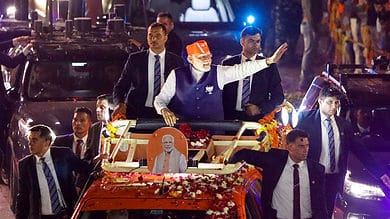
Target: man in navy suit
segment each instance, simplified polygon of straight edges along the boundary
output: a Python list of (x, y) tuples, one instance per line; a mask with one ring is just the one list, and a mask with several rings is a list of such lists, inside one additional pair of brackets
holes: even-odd
[[(337, 192), (342, 192), (347, 167), (347, 163), (349, 151), (352, 151), (357, 157), (373, 175), (385, 185), (390, 188), (390, 180), (385, 170), (385, 167), (377, 164), (369, 152), (361, 142), (358, 137), (354, 136), (351, 124), (346, 120), (336, 115), (338, 109), (340, 104), (340, 92), (335, 88), (330, 86), (321, 89), (318, 100), (319, 105), (319, 109), (310, 111), (303, 112), (299, 115), (299, 119), (297, 127), (306, 131), (310, 136), (309, 140), (311, 145), (309, 151), (308, 158), (319, 162), (325, 166), (326, 180), (326, 193), (328, 213), (328, 219), (333, 215), (334, 202)], [(327, 136), (329, 128), (327, 122), (330, 122), (332, 129), (332, 137)], [(333, 147), (330, 146), (332, 141)]]
[[(277, 106), (283, 103), (284, 97), (283, 90), (281, 84), (281, 80), (276, 63), (270, 65), (270, 67), (262, 70), (244, 79), (227, 84), (223, 89), (223, 102), (225, 118), (229, 120), (236, 119), (251, 121), (257, 121), (267, 114), (274, 110)], [(238, 64), (248, 61), (264, 59), (266, 58), (258, 54), (261, 47), (261, 30), (255, 27), (249, 26), (242, 29), (240, 43), (242, 46), (242, 53), (222, 61), (222, 65), (232, 66)], [(247, 102), (243, 103), (243, 95), (244, 81), (249, 79), (249, 98)]]
[[(94, 165), (93, 161), (95, 157), (99, 154), (99, 144), (100, 136), (96, 134), (91, 133), (91, 129), (92, 121), (91, 117), (92, 113), (90, 109), (86, 107), (77, 107), (74, 111), (74, 115), (72, 121), (72, 125), (73, 133), (59, 136), (56, 138), (53, 144), (55, 146), (61, 146), (70, 148), (79, 158), (87, 162), (92, 166)], [(77, 175), (76, 185), (78, 192), (83, 188), (88, 178), (89, 173)]]
[[(31, 154), (19, 161), (19, 190), (16, 202), (16, 219), (34, 219), (65, 218), (69, 218), (73, 211), (74, 206), (77, 199), (77, 195), (73, 179), (73, 171), (80, 172), (87, 172), (89, 168), (88, 164), (77, 158), (73, 152), (69, 148), (63, 147), (50, 147), (54, 139), (54, 134), (50, 128), (44, 125), (37, 125), (30, 128), (28, 137)], [(61, 210), (56, 214), (52, 204), (55, 200), (59, 200), (55, 203), (59, 204)], [(46, 165), (50, 170), (51, 178), (47, 177), (44, 166)], [(48, 179), (54, 180), (55, 184), (54, 190), (50, 189), (50, 183)], [(56, 195), (52, 195), (52, 191), (56, 191)]]
[(317, 162), (307, 160), (307, 156), (309, 148), (309, 144), (308, 135), (302, 130), (296, 129), (289, 132), (286, 138), (287, 146), (287, 150), (276, 149), (272, 149), (268, 152), (263, 152), (246, 149), (243, 149), (234, 154), (229, 163), (233, 163), (243, 161), (261, 168), (263, 176), (261, 200), (263, 211), (263, 217), (268, 219), (285, 218), (293, 218), (294, 210), (294, 197), (293, 192), (296, 185), (293, 180), (294, 178), (294, 166), (298, 165), (299, 183), (299, 205), (300, 213), (299, 218), (308, 218), (319, 219), (326, 218), (326, 214), (324, 182), (324, 167)]
[(121, 76), (114, 87), (113, 96), (115, 106), (113, 116), (114, 118), (117, 114), (126, 115), (126, 119), (147, 118), (160, 118), (153, 106), (154, 97), (160, 92), (155, 89), (155, 75), (156, 61), (159, 60), (160, 76), (160, 86), (161, 88), (170, 72), (175, 68), (182, 66), (184, 62), (182, 58), (166, 50), (165, 45), (168, 35), (166, 28), (163, 24), (154, 23), (149, 26), (147, 38), (149, 49), (144, 51), (133, 53), (129, 55)]

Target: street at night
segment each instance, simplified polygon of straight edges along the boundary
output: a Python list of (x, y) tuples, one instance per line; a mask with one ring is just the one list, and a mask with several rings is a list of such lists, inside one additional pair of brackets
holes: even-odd
[(390, 219), (390, 0), (280, 0), (274, 1), (244, 0), (52, 0), (0, 0), (0, 219), (109, 219), (150, 219), (173, 218), (212, 219), (280, 218), (347, 219)]

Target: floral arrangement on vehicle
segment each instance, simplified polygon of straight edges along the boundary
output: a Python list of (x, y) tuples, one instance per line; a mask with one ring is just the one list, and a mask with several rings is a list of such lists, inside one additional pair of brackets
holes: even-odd
[(196, 131), (192, 130), (190, 126), (186, 123), (184, 123), (179, 126), (179, 130), (184, 134), (187, 139), (189, 148), (196, 149), (203, 149), (207, 148), (208, 144), (210, 141), (210, 133), (208, 130), (202, 129)]
[[(213, 174), (202, 175), (198, 174), (188, 174), (170, 178), (172, 180), (165, 180), (165, 176), (160, 183), (156, 181), (156, 176), (149, 173), (129, 172), (131, 173), (117, 172), (106, 172), (102, 180), (101, 188), (112, 190), (119, 189), (123, 190), (134, 187), (116, 186), (117, 185), (143, 184), (147, 185), (149, 191), (154, 191), (154, 195), (163, 195), (174, 198), (194, 199), (199, 196), (200, 198), (204, 194), (211, 194), (213, 197), (213, 201), (206, 213), (206, 219), (220, 219), (237, 218), (237, 207), (233, 200), (233, 194), (236, 187), (245, 184), (245, 180), (241, 176), (248, 171), (248, 165), (243, 165), (237, 172), (230, 174), (223, 175)], [(137, 190), (144, 195), (146, 194), (146, 190)]]
[(266, 135), (263, 139), (261, 143), (262, 145), (263, 146), (259, 147), (265, 151), (269, 151), (272, 148), (284, 148), (285, 141), (285, 137), (288, 131), (292, 129), (290, 125), (288, 124), (285, 126), (279, 122), (275, 119), (275, 114), (280, 111), (283, 106), (282, 104), (281, 106), (277, 108), (273, 111), (267, 115), (257, 121), (262, 125), (258, 130), (257, 128), (256, 133), (255, 131), (256, 136), (261, 136), (260, 135), (265, 133)]

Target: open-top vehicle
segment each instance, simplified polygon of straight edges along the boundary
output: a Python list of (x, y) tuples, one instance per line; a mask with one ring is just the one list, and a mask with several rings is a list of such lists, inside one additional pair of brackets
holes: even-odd
[[(101, 168), (90, 175), (91, 185), (86, 189), (77, 206), (72, 218), (139, 218), (261, 218), (261, 188), (262, 176), (260, 170), (244, 163), (231, 164), (227, 162), (236, 149), (245, 147), (255, 150), (268, 150), (272, 147), (282, 147), (284, 135), (287, 127), (279, 124), (275, 119), (266, 118), (263, 124), (255, 122), (228, 121), (214, 122), (191, 122), (178, 124), (178, 129), (171, 127), (167, 127), (160, 121), (117, 120), (109, 124), (106, 129), (106, 136), (102, 145), (102, 152), (108, 154), (107, 158), (102, 160)], [(166, 135), (174, 136), (174, 146), (187, 157), (187, 169), (180, 173), (173, 173), (153, 174), (153, 165), (156, 161), (156, 155), (162, 151), (162, 138)], [(150, 134), (135, 133), (134, 129), (146, 129), (157, 130)], [(247, 130), (253, 130), (258, 134), (250, 136), (242, 134)], [(220, 132), (236, 131), (236, 135), (226, 135)], [(217, 132), (218, 134), (208, 134)]]

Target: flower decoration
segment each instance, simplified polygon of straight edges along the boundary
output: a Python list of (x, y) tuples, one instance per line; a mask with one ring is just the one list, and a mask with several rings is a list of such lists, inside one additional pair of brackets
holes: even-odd
[(264, 138), (262, 142), (264, 150), (267, 151), (272, 148), (282, 148), (284, 143), (284, 139), (286, 134), (286, 131), (292, 129), (290, 125), (284, 126), (275, 119), (275, 114), (280, 111), (283, 106), (284, 105), (281, 105), (273, 111), (259, 120), (258, 122), (262, 125), (259, 129), (256, 130), (256, 136), (258, 136), (263, 132), (267, 133), (266, 137)]
[(189, 143), (189, 147), (196, 148), (207, 147), (208, 144), (210, 140), (210, 133), (208, 130), (202, 129), (196, 131), (192, 130), (190, 126), (186, 123), (184, 123), (179, 126), (179, 130), (184, 134), (187, 139)]
[(155, 180), (156, 174), (132, 172), (128, 173), (110, 172), (106, 172), (102, 180), (101, 188), (113, 191), (119, 189), (123, 190), (135, 188), (132, 186), (114, 186), (117, 185), (143, 184), (146, 189), (137, 189), (138, 195), (143, 195), (147, 194), (154, 195), (161, 195), (173, 198), (194, 199), (197, 197), (211, 197), (213, 200), (211, 205), (206, 211), (206, 219), (220, 219), (237, 218), (237, 205), (231, 200), (234, 200), (233, 195), (236, 188), (239, 188), (240, 185), (244, 185), (246, 182), (242, 176), (248, 169), (248, 165), (243, 165), (237, 172), (230, 174), (223, 175), (213, 174), (202, 175), (200, 174), (184, 174), (171, 177), (168, 180), (164, 177), (161, 183)]

